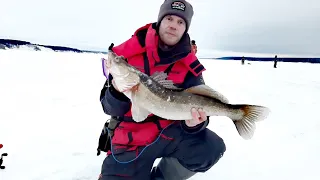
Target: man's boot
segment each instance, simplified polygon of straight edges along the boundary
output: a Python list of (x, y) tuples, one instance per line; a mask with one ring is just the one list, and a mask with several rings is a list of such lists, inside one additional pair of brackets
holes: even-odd
[(184, 167), (180, 164), (176, 158), (166, 157), (164, 158), (162, 158), (158, 165), (152, 169), (151, 174), (151, 180), (185, 180), (191, 177), (196, 173), (189, 170)]

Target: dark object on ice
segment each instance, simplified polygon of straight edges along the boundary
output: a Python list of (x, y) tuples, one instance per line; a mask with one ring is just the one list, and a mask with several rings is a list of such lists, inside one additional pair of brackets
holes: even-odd
[(277, 68), (277, 61), (278, 63), (277, 55), (275, 55), (274, 64), (274, 68)]
[(3, 160), (3, 156), (8, 156), (8, 153), (2, 153), (0, 160), (0, 169), (4, 169), (7, 167), (3, 166), (2, 167)]
[[(5, 166), (2, 166), (3, 160), (3, 156), (8, 156), (8, 154), (7, 153), (3, 153), (1, 156), (0, 161), (0, 169), (5, 169)], [(0, 150), (3, 146), (2, 143), (1, 145), (0, 143)]]
[(244, 65), (245, 61), (244, 55), (241, 60), (242, 65)]
[(3, 153), (1, 156), (0, 161), (0, 169), (5, 169), (5, 166), (2, 166), (3, 160), (3, 156), (8, 156), (8, 154), (7, 153)]
[(5, 166), (2, 166), (3, 160), (3, 156), (8, 156), (8, 154), (6, 153), (2, 153), (0, 160), (0, 169), (5, 169)]
[(34, 49), (36, 51), (41, 51), (41, 49), (37, 46), (35, 46)]

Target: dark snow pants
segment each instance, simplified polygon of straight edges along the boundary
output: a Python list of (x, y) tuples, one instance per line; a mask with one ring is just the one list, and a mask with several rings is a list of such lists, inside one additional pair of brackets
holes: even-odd
[[(132, 160), (140, 153), (143, 147), (138, 149), (138, 151), (121, 152), (121, 153), (114, 154), (117, 160), (123, 163), (116, 162), (112, 155), (107, 156), (104, 161), (102, 166), (101, 175), (99, 180), (159, 180), (165, 179), (170, 180), (172, 179), (177, 180), (187, 179), (197, 172), (204, 172), (210, 169), (223, 155), (226, 150), (224, 142), (218, 135), (207, 128), (196, 134), (187, 134), (181, 129), (180, 125), (175, 124), (163, 131), (163, 136), (153, 144), (145, 149), (139, 157), (135, 161), (124, 163), (123, 162)], [(160, 158), (163, 157), (158, 166), (154, 168), (152, 174), (151, 171), (152, 167), (156, 158)]]

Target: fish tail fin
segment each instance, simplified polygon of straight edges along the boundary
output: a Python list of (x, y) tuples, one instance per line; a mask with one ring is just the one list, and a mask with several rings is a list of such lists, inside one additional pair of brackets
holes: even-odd
[(256, 128), (256, 122), (264, 120), (268, 115), (270, 111), (269, 108), (263, 106), (251, 105), (237, 105), (236, 104), (243, 113), (243, 114), (242, 118), (238, 119), (233, 119), (233, 121), (239, 134), (243, 139), (247, 140), (252, 138)]

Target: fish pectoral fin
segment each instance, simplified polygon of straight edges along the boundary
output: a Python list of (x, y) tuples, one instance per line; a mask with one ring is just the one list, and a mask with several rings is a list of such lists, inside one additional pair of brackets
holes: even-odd
[(133, 104), (132, 102), (131, 111), (132, 117), (134, 121), (138, 122), (142, 122), (143, 121), (147, 118), (149, 114), (152, 114), (149, 111), (141, 107), (136, 104)]
[(254, 134), (256, 127), (256, 122), (264, 120), (268, 115), (270, 112), (269, 108), (261, 106), (252, 105), (233, 105), (236, 109), (236, 106), (237, 106), (242, 110), (244, 114), (242, 118), (237, 120), (232, 119), (234, 120), (233, 121), (239, 134), (243, 139), (247, 140), (252, 138)]
[(158, 82), (159, 81), (166, 80), (167, 76), (168, 77), (167, 73), (165, 73), (161, 71), (160, 72), (158, 71), (156, 72), (154, 72), (150, 77), (154, 80)]
[(229, 100), (222, 94), (217, 91), (206, 85), (202, 84), (203, 85), (194, 86), (184, 90), (186, 92), (188, 92), (194, 94), (200, 95), (217, 99), (224, 103), (229, 103)]
[(167, 80), (166, 78), (168, 77), (167, 73), (161, 72), (156, 72), (154, 73), (150, 76), (153, 80), (157, 82), (161, 85), (165, 87), (166, 89), (175, 90), (182, 90), (182, 89), (175, 86), (172, 80)]

